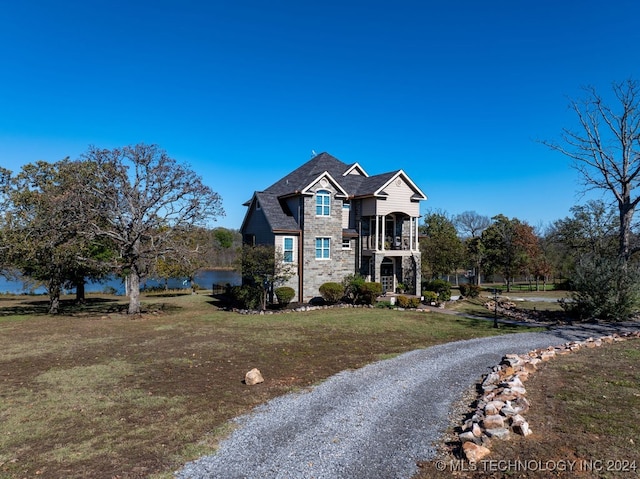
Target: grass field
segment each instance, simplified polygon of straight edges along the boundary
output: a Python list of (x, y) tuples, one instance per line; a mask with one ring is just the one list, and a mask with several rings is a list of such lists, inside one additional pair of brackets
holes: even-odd
[[(69, 300), (62, 303), (65, 313), (54, 317), (46, 315), (46, 298), (0, 296), (0, 478), (44, 477), (49, 478), (167, 478), (186, 461), (213, 451), (218, 440), (229, 432), (229, 420), (276, 396), (315, 384), (335, 373), (410, 350), (455, 340), (512, 332), (515, 328), (492, 329), (490, 322), (440, 314), (382, 309), (337, 309), (273, 315), (242, 315), (218, 310), (211, 295), (144, 296), (144, 314), (140, 317), (125, 316), (126, 306), (119, 297), (91, 296), (85, 307), (73, 307)], [(252, 388), (242, 383), (245, 373), (255, 366), (265, 375), (265, 382)]]

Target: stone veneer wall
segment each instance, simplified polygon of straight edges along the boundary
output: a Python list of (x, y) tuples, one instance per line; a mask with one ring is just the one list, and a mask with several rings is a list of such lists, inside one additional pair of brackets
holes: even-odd
[[(341, 282), (346, 276), (355, 272), (355, 259), (356, 255), (355, 242), (352, 240), (352, 248), (348, 250), (342, 250), (342, 200), (335, 198), (336, 189), (329, 185), (312, 189), (325, 189), (332, 192), (331, 213), (330, 217), (318, 217), (315, 213), (315, 196), (305, 197), (304, 201), (303, 276), (303, 301), (308, 301), (313, 298), (320, 296), (319, 289), (324, 282)], [(315, 260), (315, 241), (317, 237), (330, 237), (330, 260)]]

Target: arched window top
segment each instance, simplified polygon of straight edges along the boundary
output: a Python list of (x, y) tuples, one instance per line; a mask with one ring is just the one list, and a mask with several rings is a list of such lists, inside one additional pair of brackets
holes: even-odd
[(316, 216), (330, 216), (331, 192), (323, 189), (316, 192)]

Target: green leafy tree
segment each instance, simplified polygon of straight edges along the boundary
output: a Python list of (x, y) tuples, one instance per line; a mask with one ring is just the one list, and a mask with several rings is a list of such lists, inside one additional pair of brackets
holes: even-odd
[(568, 276), (574, 270), (579, 259), (586, 254), (603, 257), (613, 257), (617, 255), (617, 241), (618, 219), (615, 211), (611, 210), (603, 201), (590, 201), (583, 205), (577, 205), (571, 208), (572, 216), (555, 221), (547, 234), (548, 239), (554, 244), (567, 264)]
[(20, 173), (11, 178), (7, 191), (8, 200), (6, 212), (1, 230), (4, 257), (14, 270), (45, 284), (49, 295), (49, 313), (54, 314), (59, 313), (61, 288), (75, 286), (78, 300), (84, 300), (84, 283), (87, 278), (99, 279), (109, 273), (102, 260), (112, 254), (109, 243), (89, 238), (84, 233), (84, 223), (79, 212), (79, 205), (85, 201), (82, 190), (77, 188), (74, 178), (84, 170), (82, 165), (76, 165), (66, 159), (56, 163), (40, 162), (25, 165)]
[(536, 237), (531, 227), (517, 219), (510, 219), (502, 215), (498, 215), (493, 218), (493, 224), (482, 232), (481, 239), (485, 252), (484, 266), (486, 270), (500, 273), (504, 277), (507, 287), (509, 293), (514, 277), (518, 274), (526, 272), (531, 260), (531, 250), (536, 247), (533, 243)]
[(463, 256), (463, 247), (462, 243), (458, 237), (456, 228), (453, 223), (444, 213), (436, 212), (431, 212), (424, 216), (424, 224), (420, 227), (423, 237), (420, 241), (420, 248), (422, 257), (423, 271), (423, 277), (430, 277), (435, 278), (452, 273), (461, 265)]
[[(140, 281), (150, 274), (158, 258), (175, 254), (177, 235), (194, 226), (203, 226), (223, 213), (221, 197), (202, 182), (201, 178), (188, 167), (179, 163), (156, 145), (139, 144), (110, 150), (91, 147), (82, 158), (93, 166), (92, 174), (83, 182), (85, 193), (92, 199), (85, 204), (84, 214), (88, 219), (87, 226), (94, 237), (108, 239), (118, 250), (118, 259), (111, 264), (118, 273), (125, 276), (129, 301), (128, 314), (137, 314), (141, 313), (140, 298)], [(107, 221), (95, 221), (95, 218), (107, 217)]]
[(248, 286), (260, 294), (261, 310), (266, 310), (268, 300), (268, 296), (271, 296), (271, 302), (273, 302), (272, 296), (274, 287), (283, 284), (292, 277), (293, 273), (291, 266), (283, 261), (284, 259), (281, 251), (270, 245), (243, 245), (239, 268), (241, 272), (243, 280), (243, 284)]

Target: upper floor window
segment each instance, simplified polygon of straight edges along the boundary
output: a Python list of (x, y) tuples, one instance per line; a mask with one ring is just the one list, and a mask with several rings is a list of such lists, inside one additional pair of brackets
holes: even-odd
[(330, 212), (331, 194), (328, 190), (319, 190), (316, 194), (316, 216), (330, 216)]
[(283, 242), (283, 261), (286, 263), (292, 263), (294, 256), (294, 244), (293, 237), (284, 237)]
[(330, 237), (318, 237), (315, 241), (315, 259), (330, 259)]

